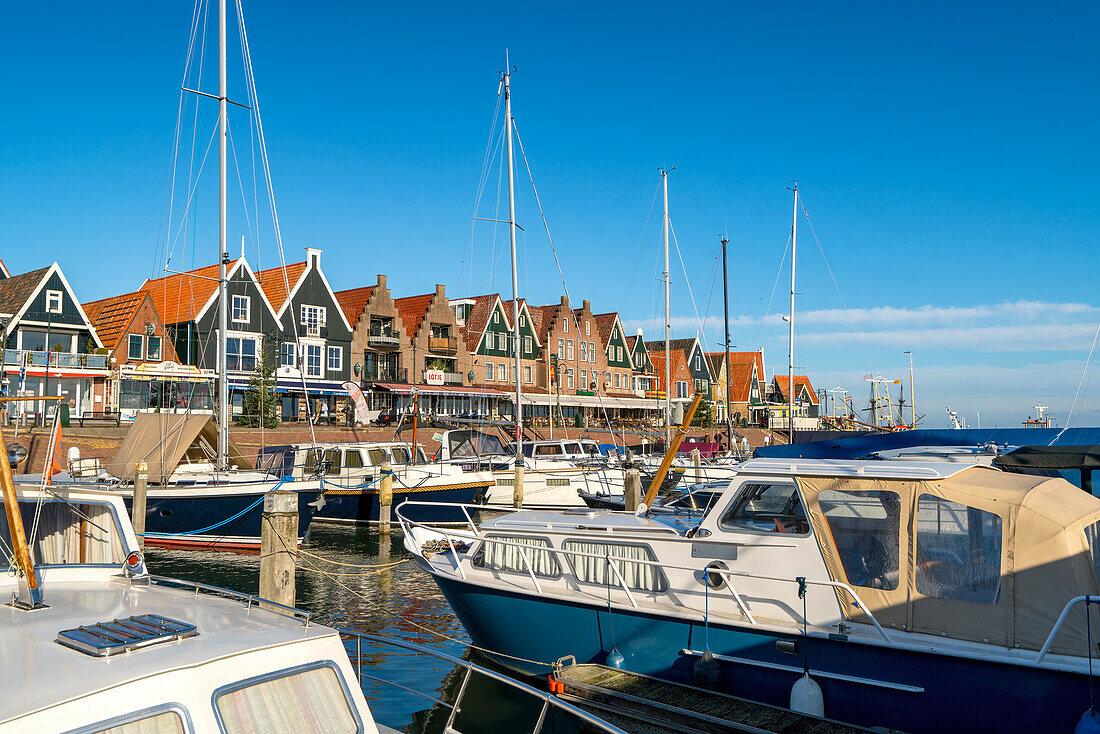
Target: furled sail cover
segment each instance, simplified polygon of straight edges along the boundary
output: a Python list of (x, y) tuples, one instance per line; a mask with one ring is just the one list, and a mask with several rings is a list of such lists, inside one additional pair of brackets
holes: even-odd
[[(158, 413), (139, 413), (107, 469), (110, 474), (124, 480), (131, 480), (134, 476), (137, 464), (146, 461), (149, 480), (153, 482), (165, 482), (185, 457), (191, 461), (210, 461), (217, 445), (217, 426), (210, 415)], [(252, 469), (252, 465), (230, 438), (228, 449), (228, 463), (241, 469)]]

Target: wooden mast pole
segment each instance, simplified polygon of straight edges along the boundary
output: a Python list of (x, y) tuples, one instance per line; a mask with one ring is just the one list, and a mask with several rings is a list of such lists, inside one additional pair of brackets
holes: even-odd
[(697, 392), (684, 417), (683, 421), (667, 449), (661, 464), (652, 479), (648, 490), (642, 502), (648, 510), (652, 505), (654, 499), (668, 472), (672, 462), (699, 405), (703, 396), (702, 392)]
[(19, 606), (34, 608), (42, 606), (42, 594), (30, 555), (18, 501), (15, 491), (12, 472), (6, 449), (0, 459), (0, 494), (2, 494), (8, 526), (16, 561), (25, 579), (29, 593), (29, 599), (23, 599), (20, 593)]

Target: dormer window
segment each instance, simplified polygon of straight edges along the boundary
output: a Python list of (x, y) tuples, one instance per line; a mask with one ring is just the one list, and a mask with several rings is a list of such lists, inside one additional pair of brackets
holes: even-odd
[(241, 295), (233, 295), (232, 300), (231, 317), (233, 322), (238, 323), (248, 323), (250, 319), (250, 297)]
[(62, 292), (55, 290), (48, 290), (45, 292), (46, 298), (46, 313), (53, 314), (58, 314), (62, 313)]

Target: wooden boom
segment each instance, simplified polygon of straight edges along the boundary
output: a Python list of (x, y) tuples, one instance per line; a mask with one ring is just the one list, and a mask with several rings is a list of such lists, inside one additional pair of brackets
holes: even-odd
[(648, 511), (667, 474), (673, 460), (692, 420), (703, 396), (701, 392), (697, 392), (685, 415), (682, 423), (672, 440), (656, 473), (651, 480), (649, 488), (643, 500), (644, 504)]

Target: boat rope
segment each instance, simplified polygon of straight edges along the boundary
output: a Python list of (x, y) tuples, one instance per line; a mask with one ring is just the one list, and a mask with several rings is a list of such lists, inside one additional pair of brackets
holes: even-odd
[(863, 341), (856, 327), (841, 290), (820, 242), (815, 232), (807, 210), (804, 204), (804, 197), (799, 197), (799, 205), (802, 210), (810, 231), (817, 245), (827, 270), (833, 282), (852, 329), (852, 333), (856, 336), (868, 366), (872, 373), (876, 373), (874, 369)]
[[(151, 537), (155, 538), (188, 536), (201, 534), (218, 528), (238, 519), (260, 505), (265, 500), (266, 490), (257, 500), (239, 512), (228, 518), (219, 522), (200, 529), (190, 531), (174, 533), (168, 533), (146, 532), (144, 537)], [(275, 491), (288, 480), (284, 478), (277, 483), (272, 489), (267, 491)]]
[(1065, 423), (1065, 425), (1048, 445), (1053, 445), (1068, 428), (1083, 384), (1087, 375), (1098, 337), (1100, 337), (1100, 324), (1098, 324), (1079, 382), (1068, 414)]
[[(327, 578), (333, 583), (359, 599), (375, 610), (382, 612), (399, 621), (445, 640), (459, 644), (486, 655), (506, 658), (520, 662), (528, 663), (553, 669), (555, 663), (526, 658), (497, 651), (476, 645), (471, 642), (457, 638), (401, 616), (400, 614), (375, 601), (361, 591), (343, 583), (336, 574), (304, 564), (297, 566), (304, 570), (311, 571)], [(284, 547), (289, 552), (293, 552), (281, 536), (277, 536)]]

